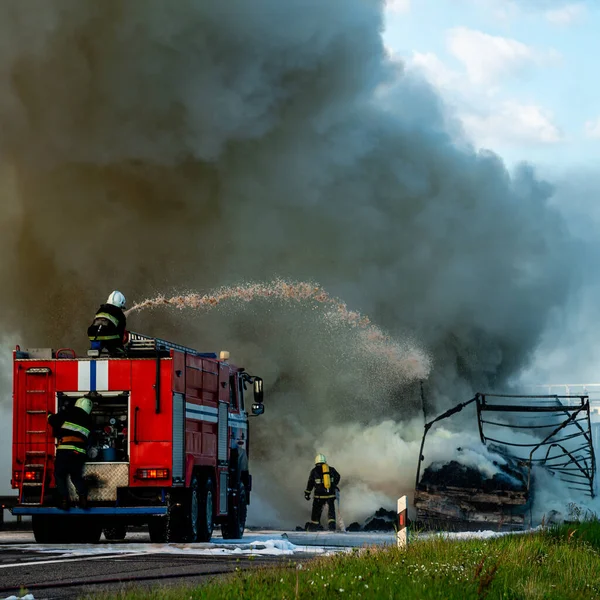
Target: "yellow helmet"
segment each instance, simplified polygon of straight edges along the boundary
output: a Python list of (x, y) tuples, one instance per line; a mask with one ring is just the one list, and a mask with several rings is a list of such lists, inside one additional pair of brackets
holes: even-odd
[(322, 454), (317, 454), (315, 458), (315, 464), (319, 464), (326, 463), (326, 457)]
[(86, 412), (89, 414), (91, 413), (93, 407), (93, 403), (90, 399), (85, 397), (81, 397), (75, 402), (75, 406), (81, 408)]

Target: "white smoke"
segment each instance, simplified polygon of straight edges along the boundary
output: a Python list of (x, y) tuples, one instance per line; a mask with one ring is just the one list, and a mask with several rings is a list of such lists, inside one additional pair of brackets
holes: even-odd
[[(567, 295), (571, 278), (569, 236), (559, 216), (546, 204), (552, 192), (527, 165), (510, 174), (496, 154), (473, 151), (432, 89), (388, 59), (381, 40), (383, 3), (376, 0), (228, 0), (131, 1), (51, 0), (6, 0), (0, 7), (0, 191), (5, 209), (1, 217), (1, 326), (19, 333), (24, 345), (83, 345), (90, 316), (111, 289), (122, 289), (130, 300), (172, 291), (207, 290), (227, 284), (281, 277), (317, 281), (400, 340), (409, 336), (431, 352), (435, 369), (427, 386), (431, 412), (471, 397), (474, 388), (498, 386), (527, 362), (552, 311)], [(205, 349), (228, 347), (237, 361), (265, 377), (268, 403), (265, 418), (254, 421), (256, 489), (264, 499), (268, 490), (279, 519), (299, 519), (300, 507), (287, 509), (289, 497), (300, 497), (315, 448), (330, 447), (331, 463), (355, 484), (347, 489), (349, 521), (362, 510), (349, 499), (370, 488), (374, 500), (406, 492), (417, 460), (409, 424), (421, 405), (413, 389), (393, 389), (344, 350), (351, 339), (344, 331), (328, 332), (312, 319), (310, 311), (263, 303), (239, 312), (141, 314), (131, 318), (131, 327)], [(379, 470), (353, 470), (344, 458), (368, 447), (367, 456), (383, 456)], [(343, 429), (355, 432), (356, 446), (344, 443)], [(371, 437), (369, 427), (382, 433)]]

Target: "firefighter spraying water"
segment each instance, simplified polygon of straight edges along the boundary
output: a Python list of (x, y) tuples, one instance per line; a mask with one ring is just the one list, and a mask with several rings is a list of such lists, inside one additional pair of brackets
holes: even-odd
[(123, 311), (126, 309), (126, 300), (124, 295), (119, 291), (115, 290), (109, 296), (105, 304), (102, 304), (96, 313), (93, 321), (88, 330), (88, 336), (90, 340), (92, 349), (106, 349), (110, 354), (117, 355), (124, 353), (123, 343), (126, 329), (126, 317)]

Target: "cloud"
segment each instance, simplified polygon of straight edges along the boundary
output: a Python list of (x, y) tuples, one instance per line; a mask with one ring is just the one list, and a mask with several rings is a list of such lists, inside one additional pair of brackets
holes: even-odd
[(521, 11), (518, 3), (513, 0), (469, 0), (474, 4), (492, 15), (496, 19), (507, 21), (512, 20), (519, 16)]
[(559, 142), (564, 138), (560, 129), (553, 121), (553, 116), (550, 111), (536, 104), (524, 104), (513, 101), (505, 101), (484, 115), (475, 113), (463, 115), (462, 120), (467, 132), (482, 145), (490, 147), (496, 147), (498, 142), (503, 143), (553, 144)]
[(410, 11), (411, 7), (411, 0), (386, 0), (386, 8), (389, 12), (398, 13), (406, 13)]
[(537, 104), (531, 103), (523, 103), (513, 99), (502, 99), (483, 84), (475, 84), (460, 71), (452, 69), (434, 53), (421, 53), (415, 52), (407, 62), (407, 70), (417, 71), (442, 93), (444, 100), (453, 110), (457, 119), (462, 123), (464, 130), (477, 146), (496, 148), (506, 144), (551, 144), (559, 142), (564, 138), (560, 129), (554, 122), (554, 116), (551, 111)]
[(528, 45), (514, 39), (500, 36), (496, 36), (463, 27), (451, 29), (448, 33), (448, 47), (452, 55), (462, 62), (466, 69), (470, 79), (477, 84), (494, 84), (508, 77), (517, 76), (534, 66), (546, 64), (550, 61), (556, 61), (558, 55), (555, 51), (541, 52)]
[(585, 132), (587, 137), (594, 139), (600, 139), (600, 117), (596, 118), (597, 119), (587, 121), (585, 124)]
[(414, 52), (408, 63), (408, 67), (420, 71), (426, 78), (431, 83), (438, 88), (446, 88), (456, 86), (461, 78), (460, 74), (447, 66), (435, 53), (429, 52), (426, 53)]
[(552, 23), (561, 24), (569, 24), (583, 15), (586, 11), (586, 2), (572, 2), (567, 4), (564, 0), (465, 0), (496, 20), (507, 21), (513, 21), (527, 14), (538, 16), (542, 15)]
[(545, 17), (550, 23), (563, 26), (570, 25), (579, 20), (585, 15), (587, 9), (583, 3), (579, 2), (565, 5), (559, 8), (546, 11), (544, 15)]

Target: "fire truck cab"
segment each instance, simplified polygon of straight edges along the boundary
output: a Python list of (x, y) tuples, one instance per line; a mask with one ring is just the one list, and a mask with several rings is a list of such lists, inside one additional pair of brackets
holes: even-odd
[[(18, 489), (19, 501), (12, 511), (16, 515), (31, 515), (35, 538), (38, 543), (98, 542), (103, 531), (107, 539), (124, 539), (128, 525), (148, 524), (151, 542), (210, 541), (214, 525), (220, 525), (224, 538), (239, 538), (243, 535), (252, 484), (248, 463), (250, 451), (248, 402), (245, 393), (250, 383), (253, 387), (252, 416), (263, 414), (263, 380), (229, 363), (229, 353), (204, 353), (152, 337), (129, 333), (124, 356), (116, 358), (89, 351), (88, 356), (78, 357), (72, 349), (16, 349), (13, 353), (13, 424), (12, 487)], [(93, 400), (92, 423), (84, 475), (88, 485), (89, 508), (58, 509), (53, 477), (56, 441), (47, 422), (48, 412), (58, 413), (85, 395)], [(71, 490), (72, 500), (76, 499), (75, 489)]]

